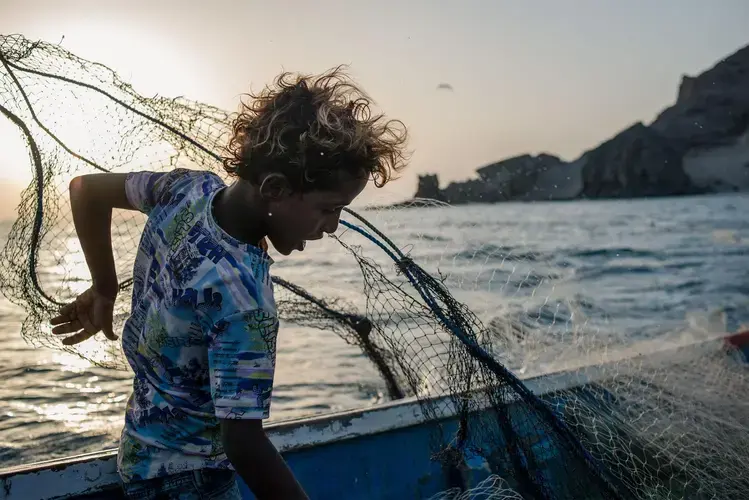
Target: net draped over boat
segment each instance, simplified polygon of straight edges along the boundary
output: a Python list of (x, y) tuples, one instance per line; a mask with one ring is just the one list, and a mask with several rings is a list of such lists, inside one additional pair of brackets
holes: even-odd
[[(560, 325), (579, 340), (570, 345), (551, 344), (543, 329), (495, 318), (486, 325), (456, 296), (461, 283), (448, 287), (449, 278), (427, 270), (400, 250), (403, 244), (430, 244), (421, 240), (391, 242), (387, 235), (394, 222), (390, 210), (344, 212), (344, 225), (334, 237), (340, 252), (360, 267), (359, 296), (316, 291), (317, 284), (274, 276), (281, 321), (333, 333), (361, 348), (382, 377), (389, 398), (417, 397), (425, 419), (437, 423), (433, 447), (423, 452), (446, 466), (455, 484), (437, 498), (501, 498), (560, 499), (593, 498), (744, 498), (749, 490), (747, 371), (717, 342), (671, 352), (667, 357), (616, 356), (594, 369), (582, 365), (565, 367), (571, 378), (596, 379), (593, 384), (553, 387), (543, 378), (522, 382), (508, 367), (517, 368), (517, 358), (552, 352), (560, 359), (567, 353), (598, 353), (606, 348), (574, 324)], [(206, 169), (223, 176), (220, 159), (229, 138), (232, 114), (212, 106), (182, 98), (144, 97), (105, 66), (84, 60), (56, 45), (12, 35), (0, 37), (0, 114), (16, 125), (28, 148), (33, 181), (22, 195), (17, 217), (0, 258), (0, 278), (3, 294), (28, 312), (21, 334), (32, 345), (66, 350), (105, 367), (126, 368), (120, 345), (98, 337), (74, 346), (63, 346), (47, 323), (58, 308), (89, 286), (89, 276), (74, 230), (67, 199), (68, 183), (74, 176), (92, 172), (164, 171), (179, 167)], [(132, 265), (145, 217), (138, 213), (116, 210), (113, 216), (113, 246), (122, 290), (115, 307), (116, 332), (128, 315)], [(464, 493), (461, 482), (483, 470), (489, 476), (473, 490)], [(533, 278), (528, 273), (521, 286), (533, 288)], [(443, 206), (418, 210), (449, 210)]]

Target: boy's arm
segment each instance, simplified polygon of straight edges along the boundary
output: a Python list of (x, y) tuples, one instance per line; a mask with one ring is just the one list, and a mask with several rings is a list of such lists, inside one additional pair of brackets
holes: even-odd
[(114, 208), (135, 209), (148, 213), (158, 196), (158, 187), (165, 174), (149, 172), (138, 172), (129, 174), (108, 173), (87, 175), (74, 178), (69, 185), (71, 208), (75, 227), (93, 282), (92, 286), (77, 297), (75, 301), (62, 307), (57, 316), (51, 318), (50, 323), (55, 326), (51, 333), (58, 335), (70, 335), (61, 342), (65, 345), (73, 345), (84, 341), (101, 331), (111, 340), (118, 340), (112, 329), (114, 302), (119, 289), (112, 248), (111, 233), (112, 212)]
[(75, 228), (92, 277), (94, 291), (112, 299), (117, 295), (118, 285), (112, 248), (111, 233), (112, 212), (114, 208), (135, 210), (125, 191), (127, 174), (105, 173), (107, 174), (94, 174), (77, 177), (70, 182), (70, 201)]
[(262, 421), (258, 419), (249, 420), (229, 419), (221, 419), (221, 433), (225, 453), (237, 472), (248, 486), (258, 500), (274, 499), (307, 500), (307, 496), (280, 454), (265, 433), (262, 427)]

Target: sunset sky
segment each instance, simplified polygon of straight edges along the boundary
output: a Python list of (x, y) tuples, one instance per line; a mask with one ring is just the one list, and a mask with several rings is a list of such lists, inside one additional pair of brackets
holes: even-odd
[[(283, 69), (315, 73), (345, 62), (351, 65), (350, 73), (369, 92), (388, 115), (403, 120), (410, 129), (414, 154), (409, 171), (391, 189), (392, 196), (403, 198), (413, 193), (417, 173), (437, 172), (444, 182), (470, 177), (481, 165), (517, 154), (549, 152), (570, 160), (637, 120), (650, 121), (659, 110), (673, 102), (681, 75), (698, 73), (749, 42), (749, 2), (745, 0), (700, 1), (682, 0), (456, 1), (240, 1), (186, 1), (2, 0), (0, 7), (0, 34), (20, 33), (31, 39), (59, 42), (74, 54), (109, 65), (143, 94), (181, 95), (235, 111), (240, 93), (263, 86)], [(0, 218), (11, 216), (19, 187), (30, 180), (30, 169), (20, 136), (10, 123), (0, 117), (0, 190)], [(436, 89), (443, 81), (453, 86), (454, 92)]]

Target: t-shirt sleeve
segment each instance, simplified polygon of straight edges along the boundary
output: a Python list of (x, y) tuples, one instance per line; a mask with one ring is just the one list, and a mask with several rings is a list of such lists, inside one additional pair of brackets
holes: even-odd
[(278, 316), (261, 309), (233, 314), (215, 322), (209, 333), (208, 350), (208, 357), (211, 394), (214, 402), (216, 417), (224, 419), (265, 419), (269, 416), (275, 364), (275, 348), (278, 329)]
[(156, 205), (160, 198), (168, 177), (166, 173), (160, 172), (139, 171), (128, 173), (125, 184), (126, 195), (131, 205), (136, 209), (148, 215)]

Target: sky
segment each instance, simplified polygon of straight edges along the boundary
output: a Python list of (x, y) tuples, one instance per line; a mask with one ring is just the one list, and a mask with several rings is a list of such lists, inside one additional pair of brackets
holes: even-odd
[[(413, 157), (402, 178), (385, 188), (391, 197), (405, 198), (413, 194), (418, 174), (438, 173), (443, 183), (470, 178), (478, 167), (516, 154), (549, 152), (569, 161), (636, 121), (650, 122), (661, 109), (673, 103), (682, 74), (697, 74), (749, 42), (749, 0), (698, 1), (694, 0), (567, 0), (364, 1), (360, 0), (275, 1), (185, 0), (0, 0), (0, 34), (20, 33), (28, 38), (58, 43), (78, 56), (107, 64), (144, 95), (183, 96), (235, 111), (242, 93), (262, 87), (282, 70), (317, 73), (343, 63), (388, 116), (402, 120), (409, 128)], [(0, 117), (0, 219), (12, 215), (20, 186), (30, 181), (29, 160), (16, 128)], [(439, 83), (449, 83), (455, 91), (438, 90)]]

